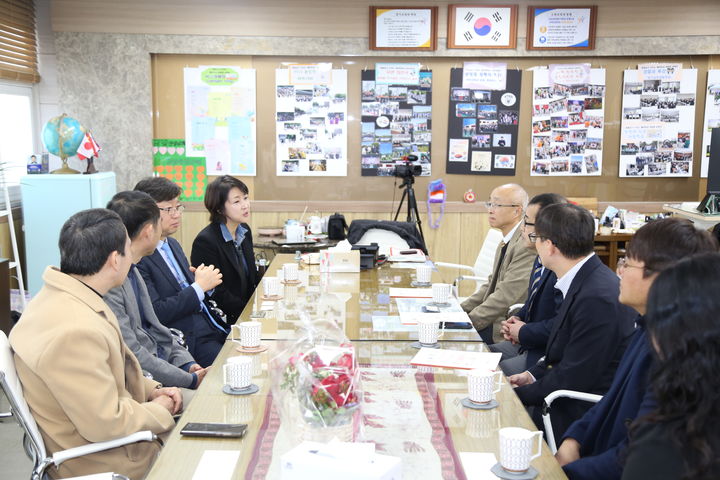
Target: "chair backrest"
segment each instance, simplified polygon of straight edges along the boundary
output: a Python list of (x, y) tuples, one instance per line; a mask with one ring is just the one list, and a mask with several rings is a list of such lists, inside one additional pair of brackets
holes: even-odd
[(503, 238), (503, 234), (500, 230), (492, 228), (488, 232), (481, 247), (474, 265), (474, 275), (482, 278), (483, 280), (477, 282), (477, 289), (481, 286), (493, 272), (494, 260), (496, 251)]
[(388, 254), (390, 247), (395, 247), (403, 249), (409, 249), (409, 244), (405, 240), (396, 233), (391, 231), (377, 228), (371, 228), (365, 232), (357, 243), (360, 245), (368, 245), (372, 243), (377, 243), (379, 248), (379, 253), (384, 255)]
[(12, 350), (5, 332), (0, 331), (0, 386), (4, 392), (9, 402), (14, 415), (26, 435), (25, 448), (31, 450), (27, 452), (36, 465), (47, 457), (46, 450), (38, 427), (25, 400), (21, 383), (18, 377), (14, 361)]

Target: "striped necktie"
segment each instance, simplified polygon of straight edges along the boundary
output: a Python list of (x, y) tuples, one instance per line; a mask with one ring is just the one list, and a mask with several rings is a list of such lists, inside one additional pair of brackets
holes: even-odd
[(543, 266), (538, 255), (535, 261), (530, 279), (530, 293), (528, 299), (528, 312), (530, 312), (532, 308), (535, 298), (540, 286), (540, 281), (542, 277), (543, 270)]

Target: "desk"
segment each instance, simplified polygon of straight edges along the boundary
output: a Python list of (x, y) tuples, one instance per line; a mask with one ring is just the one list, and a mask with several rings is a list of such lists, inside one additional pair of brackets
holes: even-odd
[[(458, 455), (462, 451), (492, 452), (498, 456), (498, 429), (504, 426), (518, 426), (533, 430), (534, 426), (517, 397), (505, 381), (497, 397), (500, 407), (487, 411), (465, 409), (459, 403), (466, 395), (466, 379), (452, 370), (428, 368), (421, 371), (409, 366), (409, 361), (417, 351), (406, 342), (365, 341), (355, 343), (358, 359), (366, 375), (372, 376), (374, 381), (364, 381), (363, 390), (372, 394), (374, 402), (364, 405), (364, 434), (366, 439), (380, 443), (384, 453), (402, 457), (404, 479), (465, 478)], [(292, 432), (282, 426), (279, 418), (270, 407), (272, 400), (267, 365), (277, 349), (277, 342), (266, 340), (269, 350), (254, 357), (254, 383), (260, 387), (260, 393), (248, 396), (230, 396), (222, 393), (222, 365), (229, 356), (239, 355), (233, 343), (227, 342), (170, 437), (148, 476), (147, 480), (191, 479), (204, 450), (235, 450), (241, 452), (232, 479), (279, 479), (279, 457), (297, 443)], [(188, 421), (203, 422), (240, 422), (249, 424), (248, 436), (241, 440), (181, 438), (179, 431)], [(544, 443), (543, 453), (531, 463), (540, 473), (538, 480), (567, 478)], [(443, 348), (476, 350), (479, 344), (470, 342), (446, 342)], [(399, 392), (398, 398), (393, 398), (393, 391)]]
[[(595, 252), (598, 256), (612, 271), (616, 270), (619, 257), (625, 254), (624, 253), (625, 243), (631, 239), (634, 234), (628, 233), (614, 233), (610, 234), (599, 234), (594, 237), (595, 248), (596, 246)], [(597, 248), (601, 246), (601, 250)]]
[(692, 209), (687, 209), (690, 207), (686, 204), (674, 205), (668, 205), (663, 206), (663, 211), (671, 212), (675, 215), (692, 221), (698, 229), (708, 230), (720, 222), (720, 215), (704, 214)]

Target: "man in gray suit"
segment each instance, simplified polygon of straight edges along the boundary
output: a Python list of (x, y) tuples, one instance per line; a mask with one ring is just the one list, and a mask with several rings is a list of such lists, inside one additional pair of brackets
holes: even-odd
[(493, 271), (484, 285), (462, 303), (462, 307), (468, 314), (474, 326), (485, 343), (489, 344), (502, 341), (501, 322), (507, 318), (509, 306), (524, 302), (527, 286), (535, 257), (534, 253), (527, 249), (523, 242), (521, 224), (528, 201), (528, 195), (522, 187), (516, 184), (507, 184), (498, 187), (491, 192), (490, 199), (486, 204), (489, 214), (489, 223), (491, 227), (499, 229), (504, 237), (497, 250), (495, 256)]
[(153, 253), (161, 235), (160, 220), (160, 212), (154, 200), (147, 193), (136, 191), (124, 191), (115, 195), (108, 204), (107, 208), (118, 213), (124, 223), (131, 241), (130, 247), (133, 264), (125, 281), (121, 286), (112, 289), (103, 298), (117, 318), (124, 340), (137, 358), (143, 370), (150, 373), (154, 379), (165, 385), (195, 389), (205, 376), (206, 370), (196, 363), (191, 354), (174, 339), (169, 329), (160, 323), (155, 313), (144, 281), (135, 265), (143, 257)]

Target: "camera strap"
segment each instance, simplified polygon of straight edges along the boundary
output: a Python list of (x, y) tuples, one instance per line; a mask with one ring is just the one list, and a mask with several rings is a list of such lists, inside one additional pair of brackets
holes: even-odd
[[(428, 215), (428, 221), (431, 228), (435, 229), (439, 228), (441, 219), (443, 218), (447, 194), (446, 187), (441, 178), (429, 183), (428, 186), (427, 205)], [(436, 220), (433, 220), (432, 204), (439, 204), (439, 215)]]

